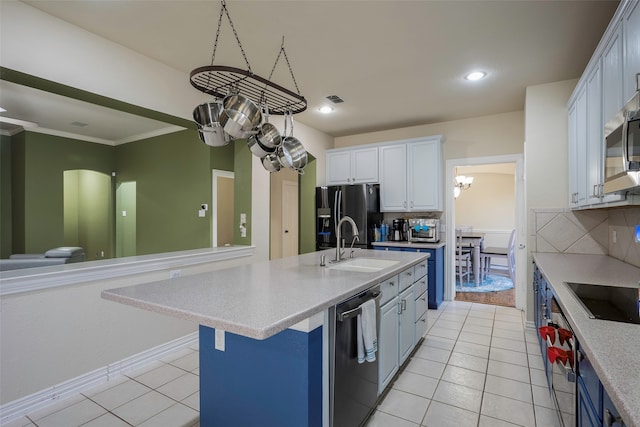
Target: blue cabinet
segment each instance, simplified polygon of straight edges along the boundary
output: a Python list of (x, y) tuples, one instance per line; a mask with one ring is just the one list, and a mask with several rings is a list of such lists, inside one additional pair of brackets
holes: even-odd
[(374, 249), (379, 250), (419, 252), (429, 253), (427, 277), (428, 279), (428, 309), (437, 309), (443, 301), (444, 285), (444, 247), (434, 248), (409, 248), (405, 246), (383, 246), (374, 246)]

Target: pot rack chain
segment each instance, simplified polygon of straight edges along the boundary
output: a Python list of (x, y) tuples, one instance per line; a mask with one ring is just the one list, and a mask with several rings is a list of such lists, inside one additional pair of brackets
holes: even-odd
[[(301, 94), (290, 63), (284, 47), (284, 35), (283, 37), (281, 47), (268, 79), (253, 74), (249, 62), (229, 13), (225, 0), (221, 0), (221, 7), (211, 61), (211, 65), (195, 68), (190, 74), (190, 81), (192, 86), (200, 91), (218, 98), (222, 98), (231, 93), (244, 93), (260, 104), (264, 103), (270, 112), (277, 115), (296, 114), (307, 109), (307, 101)], [(219, 40), (223, 17), (225, 14), (230, 25), (246, 64), (248, 70), (242, 70), (234, 67), (213, 65)], [(297, 94), (270, 81), (271, 78), (282, 54), (283, 54), (296, 89)]]
[(278, 55), (274, 64), (267, 80), (270, 81), (273, 74), (280, 58), (281, 54), (283, 54), (287, 64), (288, 68), (296, 89), (297, 93), (300, 94), (300, 91), (296, 80), (289, 60), (284, 47), (284, 41), (285, 37), (283, 35), (281, 46)]
[(213, 49), (211, 61), (211, 65), (213, 66), (217, 49), (218, 42), (221, 28), (222, 24), (223, 16), (226, 15), (226, 16), (234, 35), (245, 62), (248, 70), (251, 75), (252, 73), (251, 67), (245, 52), (240, 41), (238, 34), (233, 23), (227, 8), (225, 0), (221, 0), (221, 6), (219, 18), (217, 27), (216, 36)]

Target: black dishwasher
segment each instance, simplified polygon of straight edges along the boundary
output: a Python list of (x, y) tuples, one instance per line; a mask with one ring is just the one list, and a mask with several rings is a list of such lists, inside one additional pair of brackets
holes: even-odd
[(355, 427), (363, 425), (375, 409), (378, 397), (378, 358), (373, 362), (358, 363), (357, 348), (357, 315), (361, 313), (360, 305), (369, 300), (374, 299), (376, 308), (376, 333), (379, 337), (380, 325), (380, 311), (379, 300), (381, 295), (379, 285), (372, 288), (338, 304), (331, 309), (330, 318), (330, 406), (331, 427)]

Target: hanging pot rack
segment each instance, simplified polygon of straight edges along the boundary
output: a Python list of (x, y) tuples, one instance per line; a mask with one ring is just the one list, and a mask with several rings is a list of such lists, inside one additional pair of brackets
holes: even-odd
[[(225, 1), (222, 0), (215, 41), (210, 65), (199, 67), (190, 72), (190, 82), (192, 86), (202, 92), (218, 98), (222, 98), (231, 93), (241, 93), (259, 105), (265, 105), (270, 114), (278, 115), (295, 114), (305, 111), (307, 107), (307, 100), (301, 95), (284, 47), (284, 37), (277, 57), (268, 79), (253, 73), (230, 16)], [(222, 22), (224, 15), (228, 20), (246, 64), (247, 70), (223, 65), (214, 65), (215, 58)], [(270, 80), (283, 53), (296, 89), (297, 93), (274, 83)]]

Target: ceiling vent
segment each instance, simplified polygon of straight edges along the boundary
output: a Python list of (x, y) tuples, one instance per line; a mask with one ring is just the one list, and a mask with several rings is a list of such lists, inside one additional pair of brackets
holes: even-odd
[(344, 102), (345, 101), (338, 96), (336, 95), (330, 95), (325, 98), (332, 102), (337, 104), (340, 103)]

